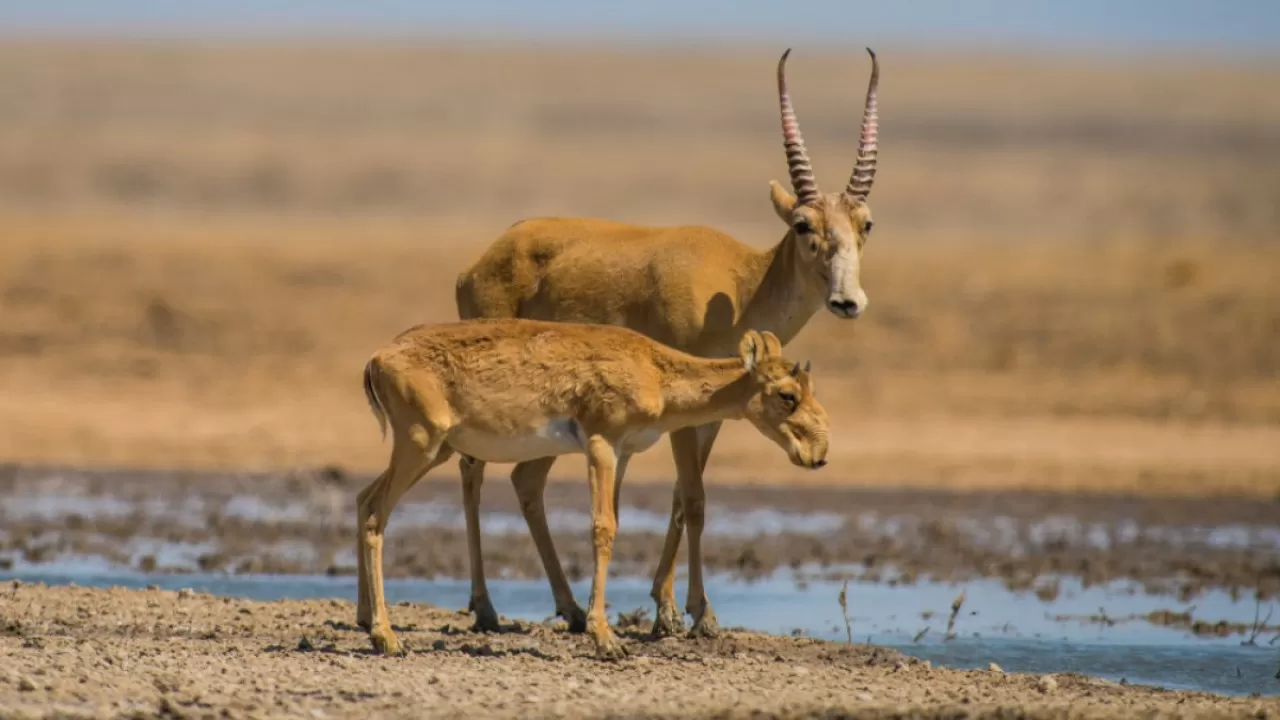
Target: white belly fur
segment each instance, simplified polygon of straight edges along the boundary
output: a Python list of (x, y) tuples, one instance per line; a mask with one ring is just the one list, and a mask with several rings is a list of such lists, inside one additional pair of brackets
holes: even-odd
[[(501, 463), (517, 463), (544, 457), (586, 453), (587, 436), (574, 418), (556, 419), (534, 430), (513, 435), (503, 435), (462, 427), (455, 428), (449, 434), (448, 443), (458, 452), (486, 462)], [(654, 446), (663, 435), (658, 430), (641, 430), (625, 436), (614, 449), (618, 455), (629, 455), (643, 452)]]
[(530, 431), (512, 435), (491, 433), (463, 427), (454, 428), (449, 434), (448, 442), (456, 451), (486, 462), (505, 463), (522, 462), (550, 456), (586, 453), (586, 436), (576, 421), (570, 418), (553, 420), (548, 424)]

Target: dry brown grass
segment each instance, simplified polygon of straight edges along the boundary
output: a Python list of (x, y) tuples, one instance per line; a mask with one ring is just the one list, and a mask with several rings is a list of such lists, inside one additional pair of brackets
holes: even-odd
[[(138, 47), (9, 45), (0, 56), (0, 457), (27, 461), (240, 467), (335, 463), (375, 470), (384, 454), (358, 388), (358, 371), (370, 350), (410, 324), (451, 317), (454, 274), (510, 223), (531, 214), (585, 214), (644, 222), (711, 224), (760, 247), (781, 237), (766, 198), (766, 180), (785, 177), (771, 79), (774, 50), (714, 54), (335, 46)], [(1280, 245), (1280, 100), (1272, 93), (1280, 68), (1123, 68), (1031, 58), (939, 57), (883, 50), (882, 165), (872, 202), (878, 224), (863, 270), (872, 308), (855, 326), (820, 315), (791, 349), (811, 359), (842, 436), (836, 463), (824, 473), (797, 475), (758, 452), (749, 429), (731, 428), (712, 462), (714, 479), (1264, 492), (1280, 490)], [(842, 183), (851, 163), (866, 59), (817, 56), (800, 48), (791, 66), (796, 103), (822, 183)], [(636, 478), (671, 476), (665, 447), (633, 464)], [(565, 461), (556, 474), (577, 478), (578, 464)]]

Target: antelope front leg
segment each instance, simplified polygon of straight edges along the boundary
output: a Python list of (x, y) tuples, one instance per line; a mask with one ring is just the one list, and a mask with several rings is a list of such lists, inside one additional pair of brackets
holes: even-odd
[(705, 521), (705, 494), (703, 475), (712, 445), (720, 428), (720, 423), (695, 428), (692, 439), (697, 443), (692, 449), (683, 444), (690, 438), (686, 436), (673, 440), (673, 449), (678, 447), (677, 466), (681, 479), (677, 486), (682, 494), (681, 500), (688, 538), (688, 594), (686, 600), (686, 610), (695, 621), (689, 635), (696, 637), (716, 637), (720, 631), (718, 621), (706, 595), (703, 580), (703, 565), (701, 555), (701, 538)]
[[(671, 443), (677, 471), (677, 482), (673, 491), (672, 510), (662, 556), (655, 577), (651, 595), (657, 604), (657, 614), (652, 633), (657, 637), (677, 635), (684, 632), (683, 614), (675, 603), (674, 590), (674, 568), (681, 537), (688, 524), (690, 543), (688, 560), (690, 586), (686, 606), (696, 622), (692, 633), (699, 636), (713, 636), (718, 633), (718, 622), (706, 596), (702, 581), (700, 546), (705, 504), (702, 478), (712, 447), (721, 427), (720, 421), (693, 428), (684, 428), (671, 433)], [(691, 495), (697, 501), (698, 525), (694, 529), (688, 500)]]
[(605, 594), (608, 566), (616, 533), (616, 521), (613, 507), (615, 474), (617, 459), (613, 448), (603, 437), (594, 436), (589, 441), (587, 450), (591, 499), (592, 531), (594, 555), (594, 571), (587, 617), (587, 630), (595, 642), (597, 655), (600, 659), (615, 660), (627, 655), (625, 649), (618, 640), (609, 626), (605, 606)]
[(487, 589), (482, 557), (479, 511), (481, 486), (483, 482), (485, 462), (464, 455), (460, 458), (459, 465), (462, 482), (466, 531), (470, 563), (471, 593), (469, 608), (475, 615), (473, 630), (483, 632), (498, 632), (500, 628), (498, 617), (492, 605)]
[(674, 594), (674, 570), (676, 557), (685, 526), (682, 499), (682, 492), (678, 480), (673, 490), (672, 505), (668, 528), (659, 564), (656, 570), (651, 595), (657, 606), (656, 618), (651, 631), (654, 637), (663, 637), (683, 634), (685, 630), (683, 615), (676, 604)]
[(720, 630), (716, 616), (705, 593), (700, 545), (705, 515), (705, 491), (700, 477), (696, 482), (681, 485), (688, 538), (688, 593), (686, 601), (686, 610), (694, 620), (694, 624), (688, 633), (693, 637), (716, 637)]

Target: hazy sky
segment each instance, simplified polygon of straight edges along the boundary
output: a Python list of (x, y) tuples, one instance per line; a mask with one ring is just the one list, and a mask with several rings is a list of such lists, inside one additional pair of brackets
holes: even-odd
[(597, 42), (615, 38), (682, 40), (699, 37), (724, 38), (752, 36), (777, 42), (814, 41), (862, 45), (903, 40), (1104, 49), (1135, 52), (1191, 50), (1212, 53), (1280, 54), (1280, 0), (912, 0), (606, 0), (451, 0), (303, 0), (269, 2), (265, 0), (0, 0), (0, 33), (9, 35), (110, 33), (115, 35), (341, 33), (458, 36), (481, 34), (513, 34), (540, 39), (577, 38)]

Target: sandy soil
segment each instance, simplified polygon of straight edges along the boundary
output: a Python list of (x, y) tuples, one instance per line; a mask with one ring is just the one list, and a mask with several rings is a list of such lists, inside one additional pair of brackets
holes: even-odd
[(621, 717), (836, 717), (991, 718), (1274, 717), (1280, 713), (1280, 698), (1233, 698), (1120, 684), (1069, 674), (1045, 676), (940, 669), (882, 648), (732, 632), (720, 640), (647, 640), (643, 626), (623, 631), (632, 656), (616, 665), (592, 660), (588, 641), (544, 625), (509, 624), (501, 635), (473, 635), (462, 613), (421, 606), (396, 606), (393, 611), (412, 652), (404, 659), (371, 655), (364, 635), (347, 624), (355, 609), (340, 600), (259, 603), (178, 591), (101, 590), (30, 585), (0, 591), (0, 707), (5, 717)]

